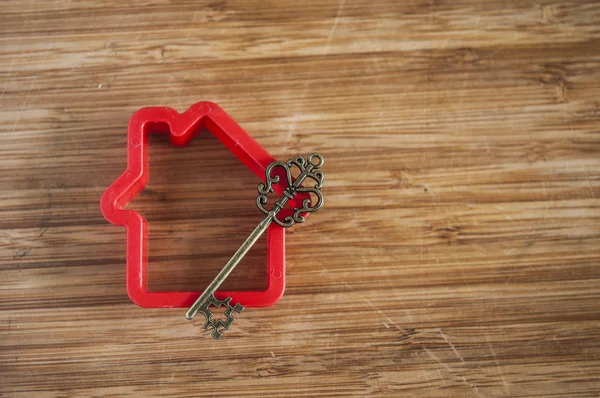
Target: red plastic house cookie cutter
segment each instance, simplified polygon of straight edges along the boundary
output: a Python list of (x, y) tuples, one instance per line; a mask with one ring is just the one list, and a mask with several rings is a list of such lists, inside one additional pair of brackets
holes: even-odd
[[(181, 114), (173, 109), (165, 107), (153, 107), (143, 108), (134, 113), (129, 122), (128, 129), (128, 158), (127, 169), (104, 193), (101, 199), (101, 210), (106, 219), (113, 224), (127, 226), (127, 268), (126, 283), (129, 296), (138, 306), (149, 308), (188, 307), (199, 297), (202, 292), (152, 292), (147, 290), (148, 268), (148, 224), (145, 218), (137, 212), (123, 209), (145, 186), (149, 179), (148, 136), (155, 133), (169, 134), (172, 145), (186, 146), (199, 131), (205, 128), (209, 130), (244, 164), (263, 181), (266, 167), (274, 161), (273, 157), (246, 133), (243, 129), (216, 104), (208, 102), (199, 102)], [(240, 302), (249, 307), (262, 307), (274, 304), (283, 294), (285, 287), (285, 229), (273, 224), (267, 229), (267, 288), (263, 291), (219, 291), (214, 295), (218, 300), (230, 296), (233, 302)]]

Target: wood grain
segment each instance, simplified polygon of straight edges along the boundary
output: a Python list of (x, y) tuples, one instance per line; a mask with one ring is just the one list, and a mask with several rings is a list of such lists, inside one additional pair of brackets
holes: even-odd
[[(0, 15), (0, 395), (10, 397), (98, 396), (256, 396), (525, 397), (597, 397), (600, 393), (600, 6), (595, 1), (357, 1), (40, 1), (3, 0)], [(125, 291), (125, 230), (105, 222), (98, 207), (101, 193), (126, 167), (126, 124), (133, 111), (144, 106), (167, 105), (182, 111), (198, 100), (216, 101), (277, 159), (319, 150), (326, 158), (325, 207), (305, 224), (289, 231), (287, 246), (287, 292), (274, 307), (245, 311), (223, 340), (215, 344), (200, 328), (200, 322), (186, 322), (181, 309), (140, 309), (130, 302)], [(151, 221), (150, 282), (152, 290), (202, 288), (259, 219), (252, 203), (256, 180), (207, 134), (184, 149), (175, 149), (159, 139), (152, 141), (151, 183), (132, 205)], [(264, 283), (264, 242), (260, 243), (227, 283), (236, 288), (258, 288)]]

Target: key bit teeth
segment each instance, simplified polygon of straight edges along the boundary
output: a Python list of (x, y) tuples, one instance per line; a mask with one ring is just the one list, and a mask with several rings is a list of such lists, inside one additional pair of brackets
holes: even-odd
[(216, 328), (213, 328), (211, 335), (215, 340), (220, 340), (223, 334), (215, 327)]
[[(204, 329), (210, 331), (212, 336), (215, 340), (219, 340), (222, 336), (222, 331), (228, 329), (235, 320), (233, 316), (233, 312), (240, 313), (244, 310), (244, 306), (238, 302), (234, 307), (230, 305), (231, 297), (228, 297), (223, 300), (218, 300), (213, 296), (197, 308), (197, 312), (203, 313), (205, 320), (203, 327)], [(214, 314), (210, 309), (211, 306), (218, 308), (224, 305), (225, 309), (224, 314), (227, 320), (213, 320), (212, 318)]]
[(210, 324), (205, 325), (205, 329), (210, 331), (211, 330), (212, 330), (211, 334), (214, 339), (218, 340), (222, 337), (223, 333), (222, 331), (225, 330), (229, 329), (234, 319), (230, 317), (231, 321), (224, 322), (221, 320), (217, 320), (217, 321)]

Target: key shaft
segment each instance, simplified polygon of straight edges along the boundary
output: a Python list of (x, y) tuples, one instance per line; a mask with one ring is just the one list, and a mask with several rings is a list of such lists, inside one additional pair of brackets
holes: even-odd
[(269, 226), (273, 217), (270, 213), (261, 221), (221, 270), (201, 295), (188, 310), (184, 316), (189, 320), (193, 319), (197, 314), (202, 304), (212, 296), (229, 275)]

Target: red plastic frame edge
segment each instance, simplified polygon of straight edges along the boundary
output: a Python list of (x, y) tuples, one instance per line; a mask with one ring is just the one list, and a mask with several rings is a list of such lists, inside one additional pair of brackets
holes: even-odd
[[(154, 133), (170, 134), (171, 144), (178, 146), (186, 146), (201, 129), (207, 128), (238, 158), (263, 181), (265, 168), (274, 160), (270, 154), (255, 141), (230, 117), (216, 104), (209, 102), (200, 102), (193, 105), (182, 114), (168, 107), (153, 107), (143, 108), (133, 113), (128, 126), (128, 161), (126, 170), (104, 193), (101, 199), (101, 210), (105, 218), (113, 224), (127, 226), (127, 249), (126, 284), (128, 294), (132, 301), (141, 307), (158, 308), (189, 307), (202, 292), (147, 292), (148, 264), (148, 223), (142, 215), (132, 210), (124, 210), (125, 206), (144, 188), (149, 179), (148, 136)], [(263, 291), (219, 291), (215, 295), (218, 300), (231, 296), (234, 304), (239, 302), (248, 307), (260, 307), (269, 306), (277, 302), (285, 291), (285, 229), (272, 224), (267, 231), (267, 288)]]

